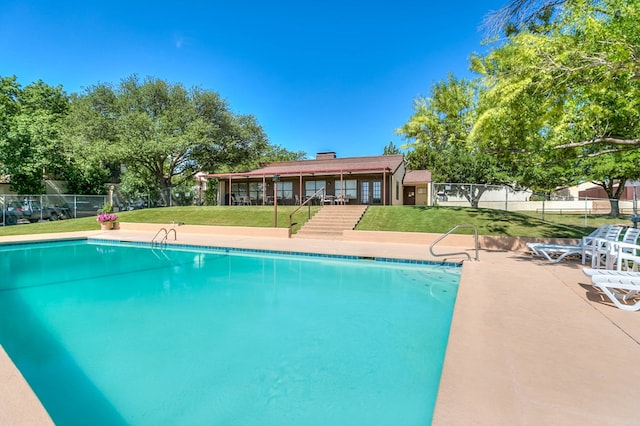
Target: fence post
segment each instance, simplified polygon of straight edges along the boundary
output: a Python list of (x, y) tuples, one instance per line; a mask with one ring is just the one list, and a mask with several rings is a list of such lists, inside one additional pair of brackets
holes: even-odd
[(505, 211), (508, 211), (508, 186), (505, 185)]
[(585, 210), (584, 221), (584, 226), (587, 227), (588, 223), (588, 197), (589, 196), (585, 197), (585, 207), (584, 212)]

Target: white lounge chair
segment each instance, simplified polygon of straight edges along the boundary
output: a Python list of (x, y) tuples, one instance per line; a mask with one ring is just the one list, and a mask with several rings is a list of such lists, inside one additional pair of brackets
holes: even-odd
[[(604, 248), (600, 249), (602, 252), (596, 255), (597, 259), (592, 263), (593, 269), (605, 268), (605, 270), (612, 269), (616, 269), (620, 271), (625, 270), (631, 270), (638, 271), (638, 264), (636, 256), (640, 256), (640, 247), (637, 240), (632, 238), (636, 233), (640, 234), (640, 229), (633, 229), (634, 232), (626, 232), (624, 241), (610, 241), (605, 244)], [(633, 234), (630, 238), (629, 234)]]
[(629, 272), (623, 271), (623, 273), (611, 274), (599, 274), (592, 276), (592, 285), (602, 291), (611, 301), (614, 305), (623, 310), (632, 311), (636, 311), (640, 310), (640, 298), (637, 297), (640, 295), (640, 273), (636, 272)]
[(592, 285), (600, 290), (618, 307), (623, 310), (634, 311), (640, 310), (640, 300), (637, 300), (640, 295), (640, 273), (637, 266), (640, 262), (640, 257), (636, 253), (640, 250), (640, 246), (626, 243), (616, 242), (612, 242), (608, 244), (616, 248), (609, 252), (614, 253), (616, 269), (606, 269), (584, 268), (582, 272), (591, 278)]
[(536, 256), (543, 257), (554, 263), (559, 262), (569, 255), (582, 255), (583, 250), (581, 244), (573, 245), (551, 244), (526, 243), (527, 245)]
[[(617, 243), (620, 239), (620, 235), (625, 228), (621, 226), (612, 226), (607, 229), (605, 235), (594, 239), (591, 244), (591, 264), (592, 268), (597, 268), (604, 267), (609, 269), (612, 267), (608, 264), (611, 260), (611, 252), (614, 247), (611, 243)], [(623, 236), (622, 243), (636, 244), (640, 230), (628, 227)]]
[(612, 227), (611, 225), (604, 225), (594, 230), (589, 236), (582, 237), (580, 243), (574, 245), (564, 244), (529, 243), (525, 244), (537, 256), (543, 257), (552, 262), (558, 262), (571, 255), (581, 255), (582, 259), (582, 264), (585, 264), (586, 256), (591, 256), (593, 252), (592, 245), (596, 239), (605, 237)]
[(621, 242), (609, 242), (607, 259), (605, 269), (595, 268), (583, 268), (583, 273), (588, 276), (592, 277), (596, 275), (604, 275), (635, 276), (639, 274), (640, 258), (640, 245)]

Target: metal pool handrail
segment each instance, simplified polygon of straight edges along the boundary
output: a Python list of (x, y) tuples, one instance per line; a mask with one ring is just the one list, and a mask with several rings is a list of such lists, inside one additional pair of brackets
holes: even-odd
[[(157, 244), (160, 246), (162, 246), (166, 245), (166, 242), (171, 231), (173, 231), (174, 235), (174, 241), (177, 240), (177, 233), (175, 229), (176, 228), (170, 228), (168, 231), (167, 229), (163, 227), (156, 234), (153, 238), (151, 242), (152, 245)], [(164, 230), (164, 234), (163, 237), (160, 241), (156, 241), (156, 239)]]
[(468, 260), (472, 260), (471, 256), (465, 251), (461, 252), (443, 253), (438, 254), (434, 253), (433, 249), (435, 245), (451, 234), (456, 230), (463, 227), (469, 227), (473, 228), (474, 232), (475, 252), (475, 261), (479, 261), (479, 251), (478, 234), (477, 227), (472, 224), (459, 224), (454, 227), (434, 241), (429, 248), (431, 255), (435, 257), (439, 257), (457, 255), (466, 255), (468, 258)]

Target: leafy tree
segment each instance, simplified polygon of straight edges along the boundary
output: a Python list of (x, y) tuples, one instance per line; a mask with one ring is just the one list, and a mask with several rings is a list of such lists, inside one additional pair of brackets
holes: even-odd
[(7, 150), (10, 143), (9, 139), (9, 135), (13, 128), (13, 123), (14, 117), (18, 112), (20, 108), (17, 98), (21, 88), (17, 81), (16, 76), (12, 77), (1, 77), (0, 80), (0, 173), (4, 174), (8, 173), (5, 163), (5, 157), (4, 152)]
[(488, 33), (492, 35), (496, 35), (503, 31), (507, 34), (511, 34), (519, 31), (524, 28), (531, 30), (535, 30), (539, 28), (539, 20), (549, 21), (552, 15), (562, 9), (567, 0), (513, 0), (502, 7), (489, 13), (486, 17), (484, 22), (484, 26)]
[(206, 188), (203, 195), (204, 200), (204, 204), (210, 206), (216, 205), (217, 201), (217, 195), (218, 183), (217, 179), (208, 179), (207, 181)]
[(303, 151), (290, 151), (279, 145), (269, 145), (266, 150), (260, 158), (258, 162), (254, 162), (246, 168), (251, 169), (255, 168), (261, 164), (272, 162), (289, 161), (293, 161), (302, 160), (306, 158), (307, 154)]
[(61, 87), (53, 87), (39, 81), (22, 88), (15, 77), (0, 78), (0, 162), (3, 172), (10, 175), (11, 190), (22, 193), (44, 193), (43, 177), (60, 177), (66, 163), (61, 135), (62, 122), (68, 110), (68, 97)]
[(80, 159), (71, 156), (67, 164), (64, 173), (67, 183), (67, 187), (70, 192), (74, 194), (84, 194), (88, 195), (99, 194), (106, 194), (107, 190), (105, 183), (109, 181), (110, 177), (110, 170), (106, 168), (99, 162), (88, 160), (81, 161)]
[(640, 144), (640, 65), (636, 59), (640, 41), (640, 5), (639, 1), (608, 0), (598, 1), (577, 0), (565, 3), (544, 31), (523, 29), (510, 35), (506, 41), (483, 58), (473, 58), (473, 68), (484, 76), (488, 90), (482, 101), (481, 110), (473, 136), (489, 142), (489, 147), (514, 161), (536, 161), (539, 170), (551, 170), (560, 164), (566, 168), (565, 179), (576, 182), (590, 180), (604, 188), (612, 202), (612, 215), (618, 215), (617, 200), (622, 191), (614, 192), (616, 185), (623, 186), (625, 181), (640, 176), (640, 157), (637, 148)]
[(397, 155), (402, 154), (402, 153), (401, 149), (394, 144), (391, 140), (388, 145), (384, 147), (383, 154), (384, 155)]
[[(125, 79), (119, 85), (101, 84), (90, 87), (83, 93), (73, 98), (69, 124), (74, 150), (93, 162), (110, 163), (122, 163), (127, 169), (125, 176), (131, 183), (131, 191), (157, 188), (165, 203), (169, 203), (171, 188), (193, 181), (193, 176), (200, 170), (212, 172), (242, 167), (250, 158), (259, 158), (268, 146), (266, 135), (253, 116), (232, 114), (228, 105), (217, 93), (196, 88), (188, 90), (179, 84), (170, 84), (158, 79), (151, 78), (141, 81), (135, 75)], [(145, 188), (141, 188), (140, 183), (144, 183)]]
[[(414, 103), (414, 113), (406, 124), (397, 131), (411, 142), (405, 146), (410, 149), (407, 155), (408, 164), (411, 169), (427, 169), (431, 171), (434, 181), (453, 183), (498, 184), (511, 183), (507, 172), (489, 152), (483, 150), (477, 142), (470, 137), (477, 116), (477, 101), (480, 88), (477, 81), (456, 78), (450, 74), (446, 80), (433, 85), (430, 98), (419, 97)], [(475, 208), (483, 194), (487, 189), (487, 185), (472, 185), (473, 192), (466, 186), (454, 186)]]

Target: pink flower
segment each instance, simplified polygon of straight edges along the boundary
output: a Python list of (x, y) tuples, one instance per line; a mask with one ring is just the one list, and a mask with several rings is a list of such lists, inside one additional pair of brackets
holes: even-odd
[(101, 222), (116, 221), (117, 219), (117, 215), (113, 214), (99, 214), (96, 221)]

